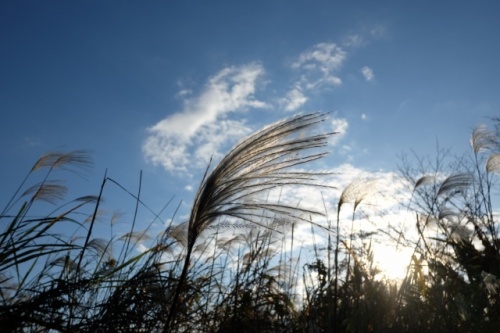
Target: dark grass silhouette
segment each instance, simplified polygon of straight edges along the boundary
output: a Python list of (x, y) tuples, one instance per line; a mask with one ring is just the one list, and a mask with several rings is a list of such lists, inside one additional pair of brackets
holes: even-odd
[[(417, 158), (413, 163), (403, 158), (400, 173), (412, 197), (403, 209), (414, 213), (415, 220), (406, 221), (420, 237), (412, 242), (401, 229), (380, 230), (398, 245), (412, 247), (414, 255), (409, 261), (406, 278), (398, 283), (383, 279), (374, 263), (375, 251), (373, 233), (360, 235), (352, 226), (366, 198), (379, 190), (371, 179), (356, 180), (341, 191), (338, 202), (334, 230), (329, 222), (317, 223), (310, 216), (321, 211), (327, 214), (325, 202), (318, 202), (316, 212), (279, 200), (273, 203), (267, 193), (291, 186), (313, 186), (324, 192), (332, 189), (321, 185), (320, 180), (326, 173), (304, 171), (301, 167), (324, 156), (328, 139), (333, 133), (315, 132), (328, 115), (318, 113), (294, 117), (269, 126), (242, 141), (212, 170), (208, 168), (196, 195), (189, 219), (186, 223), (172, 223), (157, 237), (148, 238), (152, 226), (137, 231), (137, 216), (141, 209), (151, 214), (153, 221), (163, 220), (141, 200), (141, 188), (134, 194), (105, 174), (98, 194), (79, 197), (55, 208), (68, 191), (60, 180), (62, 172), (85, 173), (92, 161), (84, 151), (50, 153), (39, 158), (0, 214), (0, 327), (2, 332), (354, 332), (494, 332), (500, 324), (500, 246), (496, 197), (500, 147), (498, 131), (482, 125), (472, 132), (471, 155), (453, 160), (441, 149), (433, 159)], [(130, 197), (129, 231), (117, 235), (114, 225), (121, 214), (114, 214), (108, 219), (101, 213), (103, 193), (112, 186)], [(312, 229), (314, 257), (302, 267), (305, 252), (295, 239), (296, 225), (307, 222)], [(108, 222), (109, 240), (95, 234), (101, 220)], [(347, 202), (353, 205), (352, 217), (344, 222), (339, 213)], [(174, 221), (177, 210), (170, 199), (165, 206)], [(316, 244), (319, 234), (327, 232), (327, 246)], [(49, 213), (40, 215), (40, 207), (48, 207)], [(296, 245), (299, 255), (294, 259), (292, 250)], [(333, 250), (335, 261), (329, 261)]]

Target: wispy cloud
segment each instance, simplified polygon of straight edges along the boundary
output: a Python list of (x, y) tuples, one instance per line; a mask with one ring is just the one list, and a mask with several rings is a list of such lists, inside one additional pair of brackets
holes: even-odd
[(346, 49), (352, 50), (368, 46), (368, 45), (377, 40), (386, 38), (390, 36), (390, 31), (388, 26), (384, 24), (378, 24), (374, 25), (362, 25), (352, 31), (343, 38), (342, 39), (341, 45)]
[[(191, 168), (205, 167), (212, 157), (216, 159), (222, 156), (221, 151), (229, 147), (236, 141), (251, 132), (246, 120), (240, 116), (233, 115), (249, 109), (269, 108), (271, 104), (257, 98), (256, 94), (258, 86), (265, 73), (264, 67), (258, 63), (251, 63), (241, 66), (226, 67), (208, 79), (201, 92), (196, 93), (183, 82), (179, 82), (179, 92), (176, 97), (183, 102), (183, 107), (179, 112), (169, 115), (147, 129), (148, 135), (142, 146), (144, 158), (155, 165), (160, 165), (168, 171), (175, 172), (184, 172)], [(325, 88), (337, 86), (343, 84), (339, 74), (347, 56), (347, 52), (335, 43), (320, 43), (299, 54), (290, 65), (297, 78), (283, 97), (278, 99), (281, 109), (289, 112), (297, 110), (307, 103), (311, 92), (318, 93)], [(334, 145), (344, 136), (349, 124), (346, 119), (336, 119), (332, 122), (333, 130), (341, 133), (334, 137)], [(368, 72), (363, 72), (367, 79), (373, 78), (373, 73), (367, 66)]]
[(41, 140), (38, 138), (28, 137), (24, 137), (22, 146), (30, 148), (37, 147), (41, 146), (43, 144)]
[(299, 84), (295, 86), (295, 87), (290, 90), (282, 100), (282, 102), (284, 105), (284, 109), (287, 111), (294, 111), (296, 110), (306, 103), (308, 99), (304, 94), (302, 89)]
[(301, 53), (290, 66), (299, 76), (298, 80), (294, 82), (291, 88), (280, 101), (285, 111), (295, 111), (306, 103), (309, 99), (308, 95), (309, 91), (321, 89), (327, 87), (342, 85), (342, 79), (338, 76), (338, 72), (346, 59), (347, 53), (335, 43), (320, 43), (315, 45), (311, 48)]
[(369, 32), (372, 38), (376, 38), (377, 39), (387, 37), (389, 32), (387, 26), (382, 24), (380, 24), (373, 27), (369, 30)]
[(184, 106), (183, 110), (167, 117), (148, 129), (149, 135), (143, 145), (143, 152), (147, 160), (156, 165), (162, 165), (167, 171), (186, 171), (188, 166), (193, 166), (205, 165), (212, 155), (218, 156), (221, 145), (226, 142), (231, 142), (250, 132), (243, 120), (233, 120), (227, 119), (227, 114), (253, 108), (263, 108), (267, 105), (255, 97), (258, 81), (264, 74), (264, 67), (256, 62), (242, 66), (225, 68), (209, 79), (201, 93), (197, 96), (184, 99)]
[(368, 81), (372, 81), (374, 78), (375, 77), (373, 71), (370, 67), (366, 66), (365, 66), (361, 68), (360, 71), (367, 82)]
[(312, 89), (326, 85), (332, 85), (337, 86), (341, 84), (342, 80), (338, 77), (336, 73), (341, 67), (347, 55), (345, 51), (334, 43), (321, 43), (314, 46), (313, 48), (302, 53), (292, 65), (292, 69), (301, 69), (304, 73), (301, 78), (301, 82), (304, 87), (308, 89)]
[(349, 124), (347, 120), (343, 118), (334, 118), (331, 123), (333, 132), (339, 133), (332, 137), (330, 141), (332, 144), (336, 144), (346, 135)]
[(365, 42), (364, 38), (359, 34), (351, 34), (353, 35), (348, 35), (345, 39), (343, 43), (343, 46), (352, 48), (356, 48), (362, 46)]

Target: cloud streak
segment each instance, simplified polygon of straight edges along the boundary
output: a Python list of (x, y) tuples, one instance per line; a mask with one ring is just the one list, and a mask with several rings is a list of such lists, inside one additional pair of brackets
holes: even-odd
[(282, 102), (284, 106), (285, 111), (295, 111), (306, 103), (308, 99), (304, 94), (302, 89), (299, 84), (295, 86), (295, 87), (290, 90), (282, 100)]
[(333, 43), (319, 43), (309, 50), (302, 53), (295, 62), (291, 65), (292, 69), (300, 69), (303, 73), (301, 80), (301, 85), (309, 90), (324, 86), (337, 86), (342, 84), (342, 79), (335, 74), (341, 67), (346, 58), (347, 54), (342, 48)]
[[(342, 84), (342, 80), (338, 74), (347, 56), (347, 52), (335, 43), (319, 43), (299, 54), (290, 66), (297, 78), (283, 97), (274, 100), (274, 103), (268, 103), (257, 98), (256, 94), (266, 70), (260, 63), (251, 63), (240, 66), (232, 66), (224, 68), (208, 79), (202, 90), (198, 94), (180, 84), (180, 90), (176, 97), (184, 103), (181, 110), (166, 117), (147, 129), (148, 135), (143, 143), (142, 149), (145, 159), (155, 165), (159, 165), (170, 172), (187, 172), (189, 168), (205, 168), (211, 157), (217, 159), (222, 157), (221, 151), (252, 131), (241, 116), (242, 112), (251, 109), (270, 109), (272, 104), (287, 112), (293, 112), (304, 106), (309, 100), (308, 94), (321, 92), (324, 88), (335, 87)], [(332, 122), (333, 129), (341, 133), (334, 138), (335, 145), (349, 127), (346, 119), (337, 119)]]
[(281, 103), (286, 111), (295, 111), (304, 105), (310, 99), (307, 95), (309, 91), (321, 89), (327, 87), (342, 85), (342, 80), (337, 74), (344, 62), (347, 56), (347, 52), (334, 43), (320, 43), (301, 53), (291, 65), (291, 69), (298, 73), (300, 77), (292, 86), (283, 99), (281, 99)]
[(366, 66), (365, 66), (360, 69), (361, 74), (362, 74), (366, 81), (372, 81), (374, 78), (375, 77), (373, 71), (370, 67)]
[(338, 134), (336, 134), (330, 138), (329, 143), (334, 146), (338, 144), (346, 135), (349, 127), (349, 122), (344, 118), (333, 118), (331, 122), (331, 128), (332, 132), (336, 132)]
[(219, 148), (226, 142), (230, 142), (251, 132), (242, 120), (227, 120), (227, 114), (254, 108), (265, 108), (267, 104), (256, 99), (255, 95), (258, 81), (265, 73), (263, 66), (256, 63), (252, 63), (242, 66), (226, 67), (209, 79), (201, 93), (197, 96), (185, 99), (183, 111), (168, 116), (147, 130), (149, 134), (142, 147), (145, 158), (155, 165), (162, 165), (167, 171), (186, 171), (188, 166), (199, 165), (205, 165), (211, 156), (219, 154)]

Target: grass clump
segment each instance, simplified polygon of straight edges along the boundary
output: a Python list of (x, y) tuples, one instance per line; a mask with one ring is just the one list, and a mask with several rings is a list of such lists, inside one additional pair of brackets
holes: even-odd
[[(44, 214), (42, 208), (61, 202), (68, 192), (64, 184), (57, 179), (61, 171), (83, 174), (92, 162), (84, 151), (48, 153), (38, 160), (0, 214), (0, 326), (4, 332), (362, 332), (434, 332), (441, 331), (468, 332), (474, 331), (493, 332), (499, 324), (500, 250), (494, 191), (500, 150), (498, 132), (483, 126), (473, 132), (471, 155), (448, 163), (446, 151), (439, 151), (436, 159), (401, 160), (400, 173), (411, 199), (401, 203), (406, 211), (412, 212), (415, 238), (394, 226), (386, 230), (359, 230), (357, 222), (367, 220), (361, 209), (371, 197), (382, 191), (376, 179), (356, 179), (340, 191), (337, 202), (319, 201), (315, 210), (291, 203), (272, 195), (297, 186), (309, 186), (325, 193), (335, 189), (321, 182), (329, 173), (306, 171), (301, 166), (324, 157), (328, 140), (334, 133), (314, 132), (328, 115), (318, 113), (298, 116), (270, 125), (237, 144), (212, 170), (207, 169), (196, 194), (188, 220), (178, 224), (175, 217), (178, 208), (171, 207), (172, 199), (164, 206), (172, 210), (171, 222), (155, 237), (151, 237), (153, 224), (138, 230), (138, 217), (143, 210), (151, 214), (153, 222), (162, 221), (141, 199), (141, 175), (136, 195), (105, 174), (98, 194), (79, 197)], [(375, 264), (377, 234), (383, 233), (397, 245), (412, 248), (406, 277), (397, 283), (383, 278)], [(102, 213), (103, 195), (112, 185), (131, 200), (132, 214), (126, 231), (116, 225), (126, 218), (121, 212), (113, 213), (103, 228), (99, 221), (107, 218)], [(305, 226), (311, 229), (312, 249), (300, 244), (297, 234)], [(336, 208), (334, 223), (329, 219), (327, 206)], [(348, 219), (342, 214), (350, 205), (352, 210)]]

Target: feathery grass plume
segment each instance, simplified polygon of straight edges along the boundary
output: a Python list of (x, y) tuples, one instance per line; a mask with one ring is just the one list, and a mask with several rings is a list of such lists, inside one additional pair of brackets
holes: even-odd
[(464, 225), (457, 223), (452, 223), (450, 226), (450, 233), (449, 237), (452, 241), (460, 243), (470, 243), (472, 238), (472, 230), (471, 230), (465, 225)]
[(39, 170), (46, 167), (52, 167), (54, 164), (60, 157), (62, 153), (58, 152), (49, 152), (44, 154), (36, 161), (31, 170), (32, 172), (35, 171)]
[[(96, 221), (102, 222), (102, 218), (108, 214), (106, 213), (108, 213), (106, 209), (97, 209), (96, 211), (89, 214), (87, 216), (83, 221), (84, 224), (92, 223)], [(101, 203), (105, 201), (102, 199), (99, 200)]]
[(477, 154), (482, 151), (487, 151), (492, 149), (497, 146), (497, 141), (498, 139), (495, 133), (487, 128), (485, 124), (480, 124), (473, 130), (472, 135), (470, 141), (471, 146), (475, 154)]
[(46, 181), (34, 185), (27, 189), (21, 196), (25, 196), (32, 195), (31, 201), (35, 201), (39, 200), (54, 204), (59, 200), (63, 199), (67, 192), (67, 188), (59, 182), (55, 181)]
[(60, 256), (53, 260), (48, 264), (51, 266), (58, 266), (63, 267), (65, 271), (69, 273), (76, 272), (77, 270), (77, 262), (69, 258), (70, 257), (66, 255), (64, 256)]
[[(337, 232), (339, 234), (338, 225), (341, 207), (345, 203), (352, 203), (353, 207), (351, 223), (351, 231), (349, 235), (348, 255), (347, 259), (346, 282), (350, 275), (350, 263), (351, 259), (352, 245), (354, 238), (354, 219), (357, 208), (361, 202), (378, 191), (378, 181), (375, 179), (355, 179), (345, 188), (341, 194), (338, 205), (337, 220)], [(336, 250), (336, 265), (335, 269), (336, 275), (336, 284), (338, 277), (338, 253), (339, 239), (337, 239)], [(347, 243), (343, 242), (341, 243), (345, 244)]]
[[(313, 161), (325, 156), (325, 152), (313, 153), (302, 157), (296, 154), (309, 149), (326, 147), (328, 137), (333, 133), (313, 135), (300, 138), (293, 137), (297, 132), (315, 125), (325, 120), (326, 114), (317, 113), (297, 117), (279, 122), (263, 129), (237, 145), (216, 167), (209, 176), (205, 177), (197, 193), (188, 225), (188, 244), (196, 241), (197, 236), (219, 217), (224, 216), (236, 217), (252, 223), (258, 223), (256, 217), (274, 220), (274, 213), (280, 213), (300, 218), (297, 213), (304, 209), (284, 205), (267, 203), (263, 200), (255, 202), (255, 195), (279, 187), (291, 185), (315, 185), (317, 173), (305, 171), (287, 172), (287, 168)], [(245, 203), (244, 199), (251, 196), (253, 200)], [(265, 215), (266, 212), (273, 215)]]
[(70, 169), (75, 167), (84, 169), (92, 165), (92, 160), (89, 156), (88, 152), (82, 150), (79, 150), (66, 153), (60, 153), (60, 155), (54, 162), (51, 168), (53, 169), (60, 168), (73, 171), (75, 170)]
[[(340, 243), (346, 243), (340, 241), (340, 212), (342, 207), (345, 203), (352, 202), (353, 204), (353, 210), (351, 223), (350, 244), (349, 248), (353, 242), (354, 215), (359, 204), (370, 195), (376, 192), (377, 188), (377, 181), (373, 179), (354, 179), (342, 192), (337, 207), (336, 234), (336, 242), (334, 254), (334, 263), (335, 267), (334, 271), (335, 275), (334, 284), (334, 289), (333, 308), (331, 309), (333, 312), (334, 331), (337, 331), (337, 318), (338, 296), (339, 265), (338, 260)], [(348, 252), (347, 267), (346, 275), (349, 276), (350, 270), (350, 252)], [(328, 272), (330, 272), (330, 263), (328, 263)], [(329, 251), (331, 250), (330, 241), (329, 242)], [(331, 331), (332, 327), (328, 327), (328, 331)], [(330, 254), (328, 254), (328, 258), (330, 261)], [(331, 308), (332, 304), (328, 304)], [(330, 276), (327, 277), (330, 281)]]
[(414, 189), (415, 191), (418, 187), (423, 186), (428, 184), (432, 184), (436, 181), (436, 177), (432, 175), (425, 175), (421, 177), (415, 182)]
[(423, 214), (418, 214), (417, 217), (417, 224), (425, 226), (431, 225), (429, 226), (437, 226), (439, 223), (439, 218), (433, 215)]
[(474, 180), (474, 176), (469, 173), (461, 173), (459, 174), (451, 175), (445, 179), (439, 188), (437, 195), (440, 196), (446, 194), (452, 195), (459, 191), (463, 190), (469, 187), (473, 184)]
[(94, 250), (94, 251), (97, 255), (105, 260), (107, 260), (112, 257), (111, 246), (110, 241), (100, 238), (95, 238), (88, 242), (88, 248)]
[(222, 237), (216, 241), (216, 246), (226, 252), (230, 252), (234, 245), (238, 245), (244, 241), (244, 237), (240, 234), (236, 234), (238, 235), (232, 235), (234, 236), (228, 238), (226, 237)]
[(345, 188), (341, 194), (338, 205), (338, 209), (340, 210), (343, 204), (352, 202), (354, 206), (353, 210), (355, 211), (360, 203), (368, 197), (373, 194), (378, 190), (378, 181), (374, 179), (355, 179)]
[(442, 207), (444, 208), (440, 209), (438, 217), (438, 220), (449, 219), (455, 218), (460, 216), (459, 213), (452, 209), (446, 207)]
[(69, 166), (78, 167), (86, 167), (91, 165), (92, 161), (89, 156), (87, 152), (82, 150), (73, 151), (65, 153), (61, 152), (49, 152), (41, 156), (33, 166), (31, 170), (32, 172), (47, 167), (54, 169), (61, 167), (68, 169)]
[(184, 247), (187, 246), (187, 231), (188, 223), (184, 222), (177, 225), (168, 227), (166, 231), (167, 238), (168, 237), (173, 239)]
[(487, 174), (488, 173), (500, 173), (500, 154), (491, 154), (488, 158), (486, 162), (486, 166), (485, 166)]
[[(175, 316), (178, 299), (188, 272), (190, 257), (198, 236), (220, 217), (224, 216), (238, 218), (261, 226), (263, 222), (270, 222), (278, 215), (288, 216), (301, 219), (300, 215), (308, 210), (283, 204), (273, 204), (263, 200), (259, 201), (257, 195), (279, 187), (294, 185), (320, 186), (316, 181), (320, 173), (305, 171), (288, 171), (289, 168), (317, 160), (325, 156), (327, 152), (308, 152), (313, 149), (324, 148), (327, 144), (327, 140), (334, 133), (302, 134), (306, 131), (326, 120), (327, 114), (321, 113), (315, 113), (297, 116), (287, 120), (283, 120), (264, 128), (238, 144), (225, 156), (209, 175), (207, 171), (197, 192), (188, 224), (187, 250), (184, 267), (180, 277), (178, 286), (165, 328), (165, 333), (171, 329), (170, 325)], [(308, 151), (306, 155), (300, 157), (299, 153)], [(251, 196), (252, 200), (244, 200)]]
[(145, 231), (130, 231), (132, 232), (128, 232), (120, 237), (119, 236), (119, 240), (124, 240), (122, 241), (130, 242), (135, 245), (142, 241), (146, 241), (151, 239), (151, 236)]
[(121, 218), (125, 216), (125, 214), (124, 212), (116, 211), (114, 212), (113, 212), (111, 217), (110, 220), (111, 225), (113, 225), (117, 223)]
[(17, 201), (16, 199), (18, 194), (24, 186), (32, 173), (38, 170), (48, 167), (50, 168), (45, 178), (45, 181), (41, 183), (38, 187), (43, 184), (47, 179), (52, 170), (58, 167), (63, 167), (69, 170), (71, 170), (70, 166), (76, 168), (72, 171), (78, 170), (79, 168), (84, 169), (92, 164), (92, 160), (85, 151), (75, 151), (66, 153), (54, 152), (46, 153), (36, 161), (19, 186), (2, 211), (0, 215), (4, 215), (8, 211), (15, 205)]
[(93, 203), (97, 202), (98, 198), (97, 196), (93, 195), (86, 195), (88, 196), (83, 196), (75, 199), (72, 201), (77, 202), (81, 202), (85, 204), (88, 203), (95, 202)]

